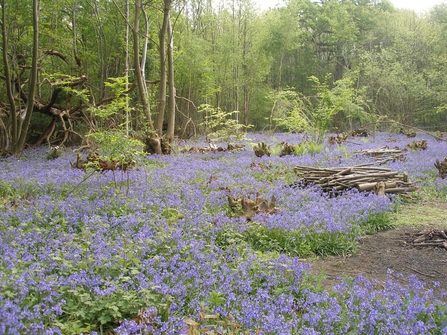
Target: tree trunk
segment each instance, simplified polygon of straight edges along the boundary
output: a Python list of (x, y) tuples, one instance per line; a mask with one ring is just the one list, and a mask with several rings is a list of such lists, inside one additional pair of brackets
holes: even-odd
[(125, 24), (126, 28), (125, 39), (125, 91), (125, 124), (126, 136), (129, 136), (129, 122), (130, 124), (129, 115), (129, 109), (130, 111), (129, 104), (129, 36), (130, 28), (128, 23), (130, 18), (129, 5), (129, 1), (127, 0), (125, 2), (125, 16), (126, 20)]
[(139, 47), (139, 20), (140, 16), (141, 0), (135, 0), (135, 16), (133, 32), (134, 46), (134, 63), (136, 79), (138, 84), (138, 89), (141, 105), (142, 103), (143, 112), (147, 115), (149, 124), (151, 129), (155, 128), (154, 127), (151, 116), (150, 106), (148, 101), (146, 84), (142, 73), (140, 64)]
[(163, 125), (166, 103), (166, 86), (167, 82), (166, 65), (166, 38), (168, 27), (168, 23), (170, 19), (170, 13), (171, 0), (164, 0), (164, 13), (163, 22), (161, 30), (159, 34), (160, 50), (159, 49), (160, 57), (160, 84), (159, 89), (158, 108), (157, 119), (156, 117), (155, 128), (158, 136), (162, 137), (163, 133)]
[(173, 50), (174, 46), (172, 28), (169, 13), (168, 16), (168, 36), (169, 40), (168, 47), (168, 72), (169, 94), (169, 101), (168, 105), (169, 109), (168, 118), (168, 125), (167, 129), (166, 138), (169, 147), (171, 146), (174, 138), (175, 118), (175, 101), (176, 93), (174, 77), (174, 71)]
[[(143, 80), (145, 87), (145, 92), (147, 101), (149, 102), (148, 90), (147, 87), (145, 73), (145, 69), (147, 58), (147, 54), (149, 35), (149, 20), (145, 9), (142, 6), (142, 13), (144, 17), (145, 21), (145, 27), (143, 47), (141, 59), (140, 64), (141, 72)], [(147, 120), (150, 120), (151, 128), (154, 128), (153, 123), (152, 117), (152, 113), (150, 110), (148, 115), (146, 115)], [(135, 119), (135, 125), (134, 130), (138, 130), (139, 128), (138, 115)]]
[(29, 90), (28, 94), (26, 107), (25, 112), (25, 118), (23, 122), (21, 132), (18, 141), (17, 145), (14, 146), (14, 153), (17, 154), (23, 150), (31, 118), (34, 108), (35, 90), (36, 92), (37, 74), (38, 51), (39, 45), (39, 0), (33, 0), (33, 54), (30, 77), (29, 82)]
[[(8, 54), (8, 40), (6, 28), (6, 17), (5, 0), (2, 0), (2, 18), (1, 22), (2, 30), (3, 41), (2, 45), (3, 49), (3, 58), (5, 77), (6, 84), (7, 96), (10, 106), (10, 111), (9, 122), (12, 129), (12, 143), (13, 147), (12, 150), (15, 151), (15, 148), (18, 141), (17, 118), (16, 108), (14, 99), (13, 94), (13, 86), (11, 81), (11, 77), (9, 69)], [(1, 149), (8, 149), (7, 145), (6, 143), (6, 148), (0, 148)], [(8, 137), (7, 133), (4, 137)], [(5, 142), (8, 143), (8, 141)]]

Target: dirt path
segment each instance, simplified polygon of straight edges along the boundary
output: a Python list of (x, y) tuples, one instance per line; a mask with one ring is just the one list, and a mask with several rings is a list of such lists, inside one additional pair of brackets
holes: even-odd
[[(436, 202), (432, 203), (404, 205), (396, 216), (396, 228), (391, 230), (368, 236), (361, 240), (358, 253), (348, 257), (331, 257), (319, 259), (312, 262), (312, 273), (318, 273), (322, 272), (327, 276), (328, 283), (337, 281), (341, 277), (355, 277), (360, 273), (365, 277), (378, 280), (383, 283), (387, 280), (387, 273), (389, 268), (397, 280), (405, 282), (410, 274), (416, 275), (418, 279), (425, 282), (428, 288), (433, 288), (436, 292), (447, 291), (447, 250), (442, 248), (426, 247), (414, 248), (410, 242), (414, 232), (431, 229), (447, 229), (447, 203)], [(397, 274), (403, 274), (402, 278), (398, 278)], [(439, 288), (433, 283), (439, 282)]]

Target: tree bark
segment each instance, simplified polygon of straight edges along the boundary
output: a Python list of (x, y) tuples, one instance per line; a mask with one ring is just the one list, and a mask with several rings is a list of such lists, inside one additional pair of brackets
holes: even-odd
[(35, 90), (36, 92), (37, 74), (38, 51), (39, 45), (39, 0), (33, 0), (33, 53), (31, 69), (29, 84), (29, 88), (26, 107), (25, 112), (25, 118), (23, 122), (21, 132), (16, 146), (14, 146), (14, 154), (18, 154), (23, 150), (29, 126), (33, 112), (34, 108)]
[(134, 46), (133, 44), (134, 52), (134, 63), (136, 79), (138, 84), (138, 90), (140, 98), (140, 101), (142, 105), (143, 111), (147, 116), (150, 127), (152, 129), (154, 128), (152, 119), (151, 114), (150, 107), (147, 95), (147, 90), (145, 81), (142, 73), (140, 64), (139, 47), (139, 24), (141, 4), (141, 0), (135, 0), (135, 16), (133, 32)]
[(169, 109), (168, 118), (168, 124), (166, 136), (166, 140), (168, 141), (169, 146), (171, 146), (174, 138), (175, 118), (175, 106), (176, 102), (175, 101), (176, 93), (174, 77), (174, 70), (173, 51), (174, 47), (172, 27), (171, 25), (169, 12), (168, 15), (168, 37), (169, 41), (168, 46), (168, 72), (169, 94), (169, 101), (168, 105)]
[[(3, 49), (3, 58), (5, 77), (6, 84), (7, 96), (10, 106), (10, 114), (9, 118), (12, 132), (12, 143), (13, 147), (12, 150), (15, 151), (15, 147), (18, 141), (17, 116), (15, 103), (13, 95), (13, 87), (10, 72), (8, 58), (8, 40), (6, 28), (6, 17), (5, 0), (2, 0), (2, 18), (1, 22), (2, 30), (3, 41), (2, 45)], [(7, 147), (1, 149), (8, 149)]]
[(166, 87), (167, 83), (166, 62), (166, 38), (168, 27), (168, 23), (170, 19), (170, 12), (171, 0), (164, 0), (164, 6), (163, 10), (164, 14), (162, 27), (159, 34), (159, 39), (160, 47), (159, 45), (160, 61), (160, 81), (158, 103), (158, 111), (156, 120), (155, 124), (155, 128), (158, 136), (162, 137), (163, 133), (163, 125), (166, 103)]

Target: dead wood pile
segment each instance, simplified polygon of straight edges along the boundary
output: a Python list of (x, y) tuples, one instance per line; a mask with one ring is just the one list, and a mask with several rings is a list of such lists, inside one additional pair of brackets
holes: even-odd
[(415, 191), (417, 188), (409, 181), (407, 173), (400, 173), (387, 168), (375, 167), (370, 164), (349, 167), (327, 168), (319, 168), (304, 166), (295, 166), (294, 170), (300, 179), (297, 181), (305, 186), (316, 185), (320, 186), (325, 192), (337, 192), (349, 189), (355, 188), (361, 191), (372, 191), (379, 195), (383, 196), (388, 193), (399, 194)]
[(126, 160), (118, 161), (101, 159), (98, 153), (94, 151), (89, 152), (86, 159), (83, 159), (81, 152), (77, 151), (77, 157), (76, 162), (72, 163), (70, 162), (72, 168), (75, 168), (85, 170), (89, 167), (94, 169), (98, 171), (112, 171), (119, 170), (126, 171), (135, 168), (136, 162), (132, 160)]
[(328, 139), (328, 143), (331, 144), (335, 145), (336, 144), (341, 144), (345, 142), (346, 142), (347, 138), (348, 138), (348, 134), (342, 133), (343, 134), (338, 134), (335, 136), (330, 136)]
[(414, 141), (410, 143), (407, 145), (410, 149), (417, 150), (426, 150), (428, 148), (428, 144), (426, 140), (423, 140), (419, 141)]
[(382, 147), (374, 149), (368, 149), (355, 151), (354, 153), (357, 154), (367, 155), (375, 158), (377, 164), (383, 164), (389, 161), (403, 161), (406, 159), (405, 155), (405, 151), (397, 147), (395, 148), (390, 148), (387, 146)]
[(208, 147), (192, 147), (188, 149), (184, 149), (180, 152), (185, 153), (198, 153), (202, 154), (210, 152), (214, 153), (219, 152), (233, 152), (241, 150), (245, 148), (246, 147), (242, 144), (232, 144), (228, 143), (226, 148), (220, 146), (218, 147), (214, 144), (210, 142)]
[(353, 131), (352, 131), (350, 135), (353, 137), (368, 137), (370, 134), (368, 130), (364, 128), (360, 128)]
[(416, 233), (411, 236), (410, 244), (415, 247), (438, 247), (442, 248), (447, 249), (447, 230), (440, 230), (433, 229), (421, 231)]

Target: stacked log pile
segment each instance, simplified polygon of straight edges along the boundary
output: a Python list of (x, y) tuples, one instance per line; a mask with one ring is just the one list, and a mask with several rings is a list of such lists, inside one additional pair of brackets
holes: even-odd
[(212, 152), (212, 153), (221, 152), (233, 152), (241, 150), (245, 148), (246, 147), (242, 144), (232, 144), (228, 143), (226, 148), (220, 146), (218, 147), (214, 144), (210, 142), (208, 147), (192, 147), (188, 149), (182, 149), (181, 152), (184, 153), (198, 153), (202, 154)]
[(367, 155), (375, 158), (377, 164), (383, 164), (389, 161), (403, 161), (406, 159), (404, 151), (397, 147), (393, 149), (387, 146), (383, 147), (374, 149), (367, 149), (363, 150), (355, 151), (355, 154), (358, 154)]
[(379, 195), (383, 196), (390, 193), (395, 194), (401, 194), (414, 191), (417, 189), (408, 179), (408, 175), (397, 171), (393, 171), (389, 168), (375, 167), (370, 164), (349, 167), (327, 168), (319, 168), (303, 166), (294, 166), (295, 173), (301, 178), (297, 181), (304, 186), (317, 185), (321, 187), (324, 192), (337, 192), (349, 189), (355, 188), (361, 191), (372, 191)]
[(439, 230), (434, 229), (430, 230), (426, 230), (422, 231), (412, 234), (410, 242), (412, 246), (417, 247), (438, 247), (442, 248), (447, 249), (447, 230)]

